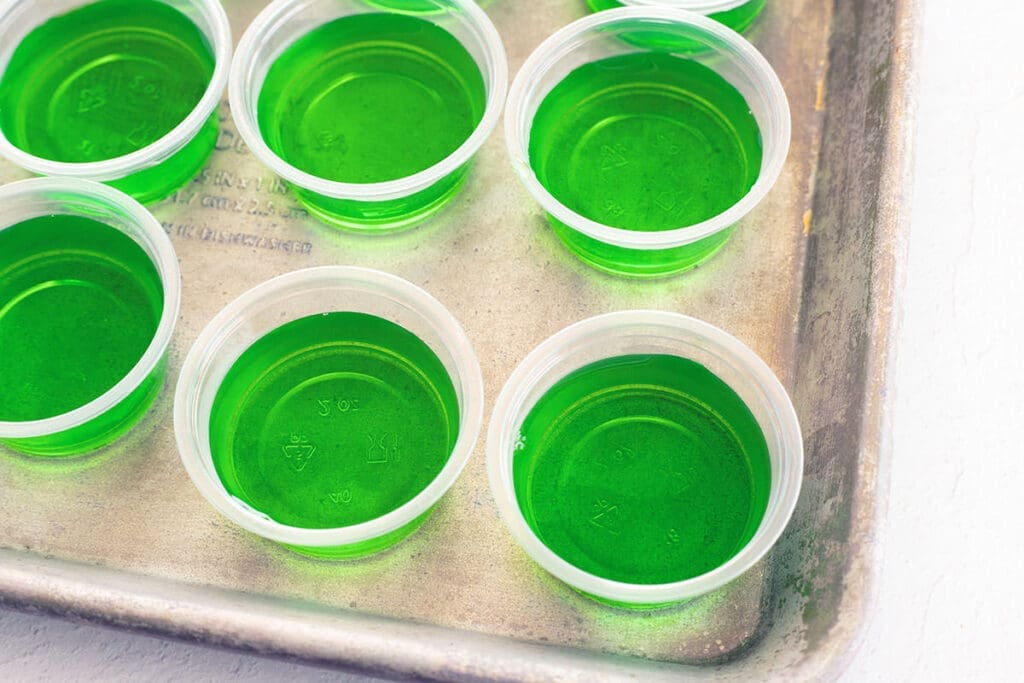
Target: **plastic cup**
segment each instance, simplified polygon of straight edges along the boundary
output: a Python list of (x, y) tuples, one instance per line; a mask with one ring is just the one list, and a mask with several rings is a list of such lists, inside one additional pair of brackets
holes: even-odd
[[(593, 267), (615, 274), (643, 278), (666, 276), (691, 268), (713, 255), (727, 241), (735, 224), (759, 204), (777, 180), (787, 156), (790, 138), (790, 119), (787, 99), (775, 72), (757, 50), (735, 32), (704, 16), (672, 8), (630, 7), (601, 12), (576, 21), (548, 38), (525, 62), (510, 90), (505, 120), (506, 141), (515, 170), (538, 203), (548, 214), (555, 233), (574, 254)], [(666, 52), (702, 64), (719, 74), (744, 97), (760, 131), (763, 155), (759, 175), (746, 194), (726, 210), (699, 223), (666, 230), (644, 231), (608, 226), (584, 216), (565, 205), (542, 184), (531, 166), (529, 150), (533, 120), (545, 96), (573, 71), (586, 63), (634, 52)], [(680, 42), (702, 46), (699, 51), (673, 49)], [(679, 187), (677, 197), (685, 199), (691, 188)]]
[[(800, 427), (788, 395), (773, 373), (751, 350), (729, 334), (706, 323), (679, 314), (654, 311), (624, 311), (594, 317), (561, 330), (532, 351), (513, 372), (497, 399), (490, 423), (487, 442), (487, 463), (491, 488), (500, 513), (513, 536), (530, 557), (545, 570), (578, 591), (600, 601), (627, 608), (648, 608), (678, 603), (715, 590), (740, 576), (763, 557), (782, 533), (796, 504), (801, 484), (803, 454)], [(547, 546), (529, 525), (518, 502), (512, 464), (524, 446), (521, 431), (525, 420), (539, 400), (561, 379), (581, 368), (601, 360), (638, 354), (663, 354), (696, 361), (727, 384), (746, 405), (763, 434), (767, 446), (771, 480), (766, 510), (750, 540), (723, 564), (700, 575), (671, 583), (631, 583), (607, 579), (573, 565)], [(603, 435), (597, 447), (615, 446), (628, 451)], [(578, 453), (580, 458), (593, 459), (600, 453)], [(632, 501), (643, 508), (645, 500)], [(610, 475), (617, 482), (623, 477)]]
[[(91, 181), (55, 178), (41, 178), (16, 182), (0, 188), (0, 234), (12, 226), (34, 218), (63, 214), (85, 217), (110, 226), (130, 237), (150, 257), (159, 276), (162, 288), (163, 308), (153, 337), (141, 358), (121, 380), (97, 398), (60, 415), (31, 421), (0, 421), (0, 443), (12, 449), (34, 455), (55, 457), (76, 455), (100, 448), (127, 432), (149, 408), (163, 386), (166, 366), (166, 351), (178, 314), (180, 299), (180, 273), (173, 247), (161, 226), (149, 212), (137, 202), (121, 192)], [(60, 286), (67, 283), (29, 280), (24, 291), (16, 291), (12, 300), (0, 302), (0, 309), (6, 317), (22, 299), (43, 288)], [(39, 329), (39, 345), (46, 345), (49, 341), (46, 329)], [(121, 327), (104, 331), (111, 338), (124, 333)], [(0, 284), (11, 271), (4, 270), (0, 275)], [(89, 286), (103, 283), (83, 283)]]
[[(255, 155), (267, 166), (288, 182), (300, 203), (322, 222), (347, 230), (366, 233), (386, 233), (412, 227), (439, 211), (457, 193), (467, 176), (471, 159), (495, 127), (503, 106), (507, 83), (507, 61), (501, 39), (486, 13), (470, 0), (276, 0), (258, 15), (241, 40), (233, 63), (229, 92), (232, 113), (241, 136)], [(414, 16), (439, 26), (457, 39), (477, 63), (484, 82), (486, 101), (483, 115), (470, 136), (456, 150), (434, 165), (406, 177), (371, 183), (340, 182), (319, 177), (294, 166), (272, 150), (263, 137), (258, 119), (258, 101), (269, 69), (285, 49), (317, 27), (339, 18), (368, 13), (385, 13)]]
[[(200, 100), (190, 113), (170, 131), (152, 143), (125, 155), (99, 161), (78, 163), (57, 161), (36, 156), (18, 147), (0, 130), (0, 154), (19, 166), (36, 174), (93, 180), (108, 184), (145, 203), (153, 202), (172, 194), (200, 170), (213, 150), (218, 136), (218, 108), (228, 77), (232, 44), (229, 24), (223, 8), (217, 0), (167, 0), (166, 4), (172, 6), (190, 19), (206, 38), (215, 59), (213, 74)], [(0, 7), (0, 75), (5, 71), (14, 51), (25, 36), (46, 21), (89, 3), (78, 0), (53, 0), (43, 3), (26, 0), (17, 0)], [(69, 75), (69, 82), (80, 75)]]
[[(248, 531), (306, 555), (326, 559), (359, 557), (387, 548), (415, 530), (458, 477), (473, 449), (482, 421), (482, 382), (479, 365), (465, 332), (443, 305), (417, 286), (395, 276), (364, 268), (329, 266), (296, 271), (259, 284), (223, 309), (204, 329), (187, 356), (178, 382), (175, 405), (175, 431), (183, 464), (199, 491), (222, 515)], [(409, 501), (366, 522), (333, 528), (305, 528), (279, 522), (228, 492), (218, 473), (211, 449), (211, 413), (218, 393), (232, 366), (256, 341), (289, 322), (332, 312), (358, 312), (385, 319), (414, 334), (434, 352), (449, 375), (458, 400), (459, 424), (456, 442), (440, 472)], [(348, 458), (351, 464), (364, 456), (344, 446), (331, 447), (320, 444), (317, 457)], [(310, 404), (311, 420), (317, 409), (348, 410), (348, 402)], [(361, 429), (360, 422), (347, 422), (338, 427), (338, 439)], [(334, 502), (347, 503), (346, 493), (339, 493)], [(357, 439), (358, 448), (367, 448), (365, 440)], [(310, 384), (309, 379), (295, 388), (295, 392)], [(379, 378), (370, 377), (368, 381), (380, 384)], [(295, 395), (290, 390), (281, 401)], [(283, 457), (291, 455), (287, 445)], [(364, 403), (359, 409), (373, 409)]]
[(587, 0), (587, 4), (595, 12), (621, 7), (665, 7), (693, 11), (709, 17), (722, 24), (740, 33), (750, 26), (764, 8), (767, 0)]

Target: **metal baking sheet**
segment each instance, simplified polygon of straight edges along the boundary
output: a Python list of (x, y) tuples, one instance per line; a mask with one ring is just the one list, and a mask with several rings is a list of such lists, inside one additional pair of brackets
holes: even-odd
[[(241, 144), (224, 103), (218, 148), (201, 176), (153, 209), (171, 237), (181, 262), (184, 284), (182, 313), (170, 350), (170, 382), (151, 414), (128, 438), (96, 457), (56, 464), (0, 453), (0, 603), (391, 676), (475, 680), (583, 680), (673, 677), (827, 676), (840, 669), (869, 594), (884, 426), (882, 410), (896, 280), (903, 253), (903, 202), (908, 150), (908, 90), (915, 4), (912, 0), (771, 0), (750, 37), (780, 73), (793, 113), (793, 146), (779, 183), (717, 256), (689, 274), (659, 282), (627, 282), (587, 269), (562, 248), (509, 166), (500, 127), (481, 150), (466, 189), (440, 216), (413, 232), (371, 239), (334, 232), (306, 216), (281, 185)], [(308, 560), (246, 533), (221, 518), (195, 491), (179, 462), (172, 433), (171, 391), (181, 360), (202, 327), (224, 304), (270, 276), (309, 266), (339, 263), (376, 267), (402, 276), (432, 291), (464, 323), (482, 362), (488, 410), (515, 363), (548, 335), (587, 316), (623, 308), (652, 307), (684, 312), (724, 327), (759, 352), (789, 388), (804, 426), (807, 455), (804, 488), (793, 521), (778, 546), (756, 569), (726, 588), (680, 608), (650, 613), (625, 613), (591, 602), (544, 574), (520, 551), (499, 520), (487, 486), (482, 439), (460, 480), (420, 531), (388, 552), (352, 563)], [(484, 4), (506, 42), (512, 73), (547, 35), (586, 12), (583, 0), (497, 0)], [(226, 0), (236, 39), (264, 3)], [(0, 182), (27, 177), (21, 170), (0, 161)]]

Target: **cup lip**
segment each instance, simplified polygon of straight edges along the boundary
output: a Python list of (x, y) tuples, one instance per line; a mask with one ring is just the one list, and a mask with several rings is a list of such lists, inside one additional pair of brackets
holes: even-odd
[[(188, 115), (165, 135), (150, 144), (131, 153), (109, 159), (89, 162), (61, 162), (38, 157), (15, 146), (0, 128), (0, 155), (21, 167), (37, 174), (102, 181), (116, 180), (154, 165), (170, 156), (194, 138), (220, 103), (228, 78), (233, 43), (228, 19), (225, 10), (218, 0), (188, 0), (202, 11), (212, 28), (212, 48), (214, 59), (214, 72), (200, 100)], [(12, 11), (20, 2), (13, 0), (7, 10)], [(8, 12), (0, 11), (0, 24)]]
[(662, 7), (673, 8), (698, 12), (702, 14), (710, 14), (728, 11), (757, 0), (617, 0), (625, 6)]
[[(490, 81), (483, 116), (470, 136), (452, 153), (433, 165), (407, 177), (372, 183), (353, 183), (334, 181), (319, 177), (293, 166), (271, 150), (264, 140), (255, 116), (251, 116), (246, 104), (245, 90), (249, 86), (247, 72), (251, 70), (251, 58), (263, 36), (278, 27), (281, 14), (294, 5), (305, 4), (309, 0), (275, 0), (258, 14), (243, 35), (234, 56), (228, 87), (229, 101), (236, 127), (243, 140), (256, 157), (275, 173), (294, 185), (327, 197), (365, 201), (384, 201), (403, 198), (429, 187), (467, 163), (492, 133), (502, 113), (507, 89), (508, 73), (507, 54), (499, 33), (486, 13), (473, 0), (447, 0), (456, 8), (465, 13), (482, 36), (489, 63), (487, 68)], [(380, 12), (407, 14), (403, 11), (381, 7)]]
[[(617, 8), (592, 14), (567, 25), (546, 39), (527, 59), (513, 81), (506, 106), (505, 123), (506, 145), (516, 172), (529, 191), (545, 211), (567, 226), (601, 242), (630, 249), (653, 250), (672, 248), (690, 244), (728, 228), (745, 216), (764, 199), (780, 175), (789, 150), (791, 131), (791, 120), (787, 96), (775, 71), (759, 51), (737, 32), (701, 14), (673, 7), (657, 7), (644, 5)], [(770, 131), (776, 153), (768, 157), (757, 179), (746, 195), (724, 212), (696, 224), (662, 231), (639, 231), (608, 226), (581, 215), (560, 202), (541, 184), (531, 167), (528, 152), (529, 129), (521, 123), (528, 88), (565, 47), (574, 45), (583, 33), (637, 20), (690, 25), (720, 40), (738, 52), (759, 78), (764, 89), (771, 116), (778, 121), (777, 129)]]
[[(154, 335), (144, 353), (131, 370), (111, 388), (93, 400), (73, 410), (48, 418), (29, 421), (0, 421), (0, 436), (6, 439), (19, 439), (45, 436), (62, 432), (89, 422), (121, 402), (151, 374), (163, 358), (171, 339), (180, 309), (181, 287), (180, 269), (173, 245), (159, 222), (143, 205), (131, 197), (117, 190), (93, 181), (81, 179), (44, 177), (19, 181), (0, 187), (0, 204), (9, 204), (23, 198), (42, 197), (54, 193), (69, 193), (108, 204), (126, 212), (150, 241), (150, 246), (155, 253), (149, 255), (161, 278), (163, 297), (163, 309)], [(47, 214), (32, 213), (24, 219)], [(66, 215), (80, 215), (69, 210)], [(5, 229), (14, 224), (7, 224), (0, 228)]]
[[(430, 510), (454, 484), (474, 450), (483, 419), (483, 382), (479, 364), (468, 335), (453, 314), (428, 292), (403, 278), (377, 270), (352, 266), (321, 266), (290, 272), (263, 282), (244, 293), (219, 311), (198, 336), (185, 359), (177, 383), (174, 410), (174, 430), (182, 463), (199, 492), (223, 516), (248, 531), (267, 539), (288, 545), (306, 547), (332, 547), (349, 545), (380, 537), (403, 527)], [(452, 355), (458, 375), (452, 377), (453, 382), (461, 383), (462, 395), (459, 434), (446, 464), (430, 483), (409, 501), (385, 514), (362, 523), (341, 527), (318, 529), (297, 527), (277, 522), (227, 492), (213, 468), (208, 434), (196, 434), (198, 420), (197, 381), (207, 371), (209, 350), (217, 348), (226, 337), (243, 324), (245, 314), (260, 307), (262, 302), (287, 293), (325, 287), (348, 289), (359, 288), (392, 297), (401, 297), (402, 303), (428, 321)]]
[[(487, 437), (487, 465), (490, 487), (501, 517), (521, 548), (546, 571), (577, 590), (614, 602), (641, 605), (655, 605), (677, 602), (707, 593), (732, 581), (748, 570), (766, 554), (782, 534), (793, 512), (800, 492), (803, 469), (803, 447), (799, 422), (789, 397), (776, 376), (760, 357), (736, 338), (713, 325), (679, 313), (653, 310), (627, 310), (598, 315), (573, 324), (552, 335), (528, 354), (512, 373), (500, 393), (493, 409)], [(691, 333), (737, 360), (758, 389), (778, 412), (785, 465), (777, 495), (769, 499), (764, 518), (755, 534), (741, 550), (722, 565), (704, 574), (677, 582), (658, 584), (635, 584), (603, 578), (575, 567), (545, 545), (527, 523), (517, 503), (511, 469), (514, 435), (508, 433), (513, 426), (509, 421), (525, 400), (525, 393), (549, 371), (552, 361), (565, 346), (581, 339), (606, 336), (633, 326), (658, 327)]]

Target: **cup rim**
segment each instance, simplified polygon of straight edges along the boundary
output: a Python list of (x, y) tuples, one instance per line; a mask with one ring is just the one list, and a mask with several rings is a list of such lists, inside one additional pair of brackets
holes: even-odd
[[(252, 86), (248, 78), (252, 68), (252, 57), (264, 36), (280, 27), (282, 14), (296, 4), (305, 4), (309, 0), (275, 0), (261, 11), (245, 31), (234, 55), (228, 87), (229, 102), (236, 127), (244, 142), (258, 159), (275, 173), (294, 185), (327, 197), (365, 201), (386, 201), (405, 197), (427, 188), (454, 172), (468, 162), (492, 133), (502, 113), (507, 89), (508, 73), (507, 54), (499, 33), (486, 13), (473, 0), (448, 0), (453, 6), (466, 14), (475, 28), (480, 32), (485, 52), (488, 58), (487, 73), (490, 79), (483, 116), (469, 137), (447, 157), (427, 168), (402, 178), (372, 183), (352, 183), (328, 180), (299, 169), (276, 154), (263, 139), (258, 122), (246, 106), (246, 89)], [(383, 12), (405, 14), (400, 10), (381, 8)]]
[[(546, 571), (577, 590), (613, 602), (640, 605), (656, 605), (678, 602), (704, 594), (725, 585), (747, 571), (767, 553), (782, 534), (793, 512), (800, 492), (803, 470), (803, 447), (799, 422), (790, 398), (776, 376), (760, 357), (736, 338), (713, 325), (679, 313), (653, 310), (629, 310), (609, 313), (589, 318), (562, 329), (533, 349), (512, 373), (497, 398), (491, 417), (487, 438), (487, 465), (490, 487), (502, 519), (521, 548)], [(781, 473), (772, 472), (781, 479), (777, 494), (770, 496), (764, 517), (753, 537), (729, 560), (709, 572), (680, 581), (658, 584), (636, 584), (604, 578), (580, 569), (563, 559), (543, 543), (526, 521), (517, 502), (511, 468), (515, 437), (509, 420), (521, 407), (529, 390), (547, 373), (563, 347), (585, 338), (602, 338), (619, 330), (639, 325), (687, 332), (712, 345), (740, 364), (757, 389), (777, 412), (779, 432), (783, 445)]]
[[(592, 14), (567, 25), (546, 39), (527, 59), (513, 81), (506, 106), (505, 123), (506, 144), (514, 168), (529, 192), (545, 211), (567, 226), (603, 243), (630, 249), (653, 250), (672, 248), (693, 243), (734, 225), (763, 200), (778, 179), (788, 155), (791, 132), (790, 110), (784, 89), (774, 69), (755, 47), (738, 33), (710, 18), (689, 10), (644, 5), (617, 8)], [(579, 39), (582, 34), (638, 20), (692, 26), (719, 40), (735, 50), (759, 79), (771, 117), (779, 122), (769, 138), (762, 129), (762, 137), (773, 142), (774, 154), (768, 157), (752, 187), (740, 200), (723, 212), (696, 224), (660, 231), (637, 231), (609, 226), (585, 217), (563, 204), (544, 187), (531, 168), (528, 151), (529, 127), (522, 124), (527, 91), (536, 78)]]
[[(36, 174), (103, 181), (117, 180), (154, 165), (169, 157), (194, 138), (219, 104), (228, 78), (232, 47), (230, 25), (224, 9), (218, 0), (188, 0), (201, 10), (211, 25), (214, 72), (200, 100), (186, 117), (162, 137), (146, 146), (128, 154), (104, 160), (88, 162), (61, 162), (38, 157), (15, 146), (0, 128), (0, 155), (21, 167)], [(19, 3), (13, 1), (7, 9), (10, 13)], [(6, 16), (0, 13), (0, 25)]]
[[(182, 463), (198, 491), (222, 515), (239, 526), (261, 537), (287, 545), (305, 547), (334, 547), (354, 544), (380, 537), (404, 527), (431, 509), (454, 484), (474, 450), (483, 419), (483, 384), (480, 366), (467, 334), (453, 314), (431, 294), (405, 279), (377, 270), (352, 266), (320, 266), (290, 272), (260, 283), (247, 291), (219, 311), (200, 333), (185, 359), (177, 382), (174, 410), (174, 430)], [(380, 516), (359, 524), (323, 529), (303, 528), (277, 522), (227, 492), (214, 469), (208, 434), (197, 434), (199, 381), (205, 374), (221, 343), (242, 324), (246, 313), (257, 309), (268, 299), (310, 289), (326, 287), (362, 290), (400, 298), (404, 305), (427, 320), (446, 346), (456, 366), (457, 376), (452, 376), (453, 383), (461, 383), (462, 395), (459, 434), (445, 465), (429, 484), (406, 503)]]
[[(0, 203), (9, 204), (22, 198), (45, 196), (52, 193), (69, 193), (108, 204), (122, 210), (130, 216), (147, 238), (154, 253), (150, 254), (145, 245), (140, 245), (147, 253), (160, 275), (163, 295), (163, 308), (156, 330), (144, 353), (129, 372), (111, 388), (93, 400), (73, 410), (49, 418), (27, 421), (0, 421), (0, 435), (6, 439), (20, 439), (38, 437), (59, 433), (86, 423), (98, 417), (122, 401), (151, 374), (163, 358), (171, 339), (180, 309), (181, 287), (180, 269), (173, 245), (159, 222), (143, 205), (131, 197), (117, 190), (93, 181), (84, 179), (43, 177), (19, 181), (0, 187)], [(33, 214), (26, 219), (49, 214)], [(0, 231), (13, 225), (0, 226)], [(64, 212), (68, 215), (79, 215), (73, 212)]]
[(731, 10), (757, 0), (617, 0), (625, 6), (665, 7), (692, 11), (707, 15)]

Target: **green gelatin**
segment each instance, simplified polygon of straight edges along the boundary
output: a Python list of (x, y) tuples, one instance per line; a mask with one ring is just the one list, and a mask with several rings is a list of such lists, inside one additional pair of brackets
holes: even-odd
[[(364, 313), (334, 312), (297, 319), (274, 330), (251, 345), (232, 366), (218, 389), (211, 412), (210, 431), (212, 459), (226, 491), (279, 523), (307, 529), (339, 528), (373, 520), (401, 506), (425, 489), (447, 463), (459, 433), (459, 404), (452, 381), (437, 355), (415, 335), (394, 323)], [(425, 515), (384, 538), (371, 539), (354, 547), (294, 549), (321, 557), (345, 557), (374, 552), (408, 534), (425, 519)]]
[[(483, 116), (487, 94), (479, 67), (464, 46), (447, 31), (424, 19), (402, 14), (372, 13), (342, 17), (316, 28), (288, 47), (269, 69), (258, 99), (258, 120), (262, 136), (272, 151), (296, 168), (326, 180), (357, 184), (375, 183), (403, 178), (424, 170), (447, 158), (469, 138)], [(342, 227), (377, 231), (408, 226), (434, 213), (457, 191), (467, 172), (465, 167), (412, 197), (383, 202), (332, 199), (307, 190), (297, 190), (298, 198), (319, 218)]]
[[(708, 14), (709, 17), (738, 32), (746, 30), (763, 10), (766, 0), (751, 0), (729, 10)], [(592, 11), (599, 11), (622, 7), (623, 3), (613, 0), (586, 0)]]
[[(722, 213), (744, 197), (758, 178), (762, 157), (761, 133), (744, 97), (713, 70), (696, 61), (660, 52), (635, 52), (588, 63), (574, 70), (545, 96), (533, 120), (529, 146), (530, 163), (539, 181), (557, 200), (580, 215), (604, 225), (633, 231), (664, 231), (694, 225)], [(559, 237), (586, 262), (609, 272), (637, 276), (659, 276), (690, 268), (715, 252), (728, 236), (721, 233), (674, 249), (642, 250), (602, 244), (552, 219)]]
[(670, 355), (630, 355), (601, 360), (569, 374), (545, 393), (525, 418), (513, 462), (515, 496), (528, 524), (546, 546), (569, 563), (596, 576), (633, 584), (663, 584), (697, 577), (724, 564), (750, 542), (766, 510), (771, 480), (767, 444), (758, 423), (738, 395), (705, 367), (693, 361)]
[[(204, 35), (184, 14), (164, 3), (151, 0), (100, 0), (51, 19), (34, 29), (17, 46), (0, 80), (0, 130), (13, 145), (35, 156), (52, 161), (75, 163), (99, 162), (123, 156), (154, 143), (182, 122), (198, 104), (212, 77), (215, 57)], [(108, 183), (143, 201), (153, 201), (172, 193), (198, 171), (214, 148), (217, 134), (216, 112), (186, 147), (157, 165)]]
[[(158, 272), (146, 252), (127, 235), (107, 225), (81, 216), (56, 215), (33, 218), (0, 231), (0, 422), (23, 422), (52, 418), (80, 407), (103, 395), (132, 370), (151, 343), (163, 310), (162, 284)], [(109, 443), (127, 431), (149, 407), (162, 385), (164, 370), (162, 363), (135, 391), (98, 418), (51, 436), (4, 440), (8, 446), (27, 453), (50, 456), (64, 456), (85, 452)]]

